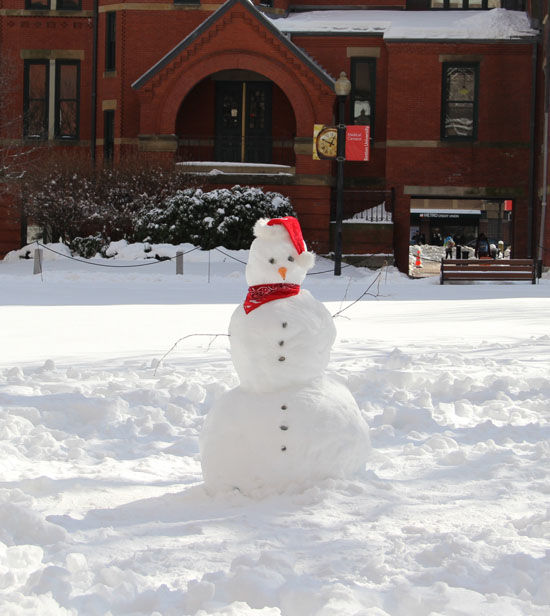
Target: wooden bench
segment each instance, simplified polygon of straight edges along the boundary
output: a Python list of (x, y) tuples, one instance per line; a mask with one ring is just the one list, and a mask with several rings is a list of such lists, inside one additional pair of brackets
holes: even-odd
[(441, 259), (441, 268), (440, 284), (453, 281), (526, 281), (536, 284), (536, 271), (535, 260), (530, 259)]

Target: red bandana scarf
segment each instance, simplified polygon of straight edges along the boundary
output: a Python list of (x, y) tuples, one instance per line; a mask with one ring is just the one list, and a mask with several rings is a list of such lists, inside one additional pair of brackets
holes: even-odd
[(300, 285), (288, 283), (274, 283), (270, 284), (265, 284), (249, 286), (248, 293), (243, 305), (246, 314), (264, 304), (272, 301), (289, 297), (296, 295), (300, 292)]

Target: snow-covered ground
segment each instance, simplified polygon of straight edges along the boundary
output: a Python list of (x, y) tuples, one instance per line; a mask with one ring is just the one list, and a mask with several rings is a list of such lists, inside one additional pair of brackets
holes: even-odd
[[(175, 262), (140, 261), (141, 247), (119, 247), (119, 258), (81, 262), (45, 253), (43, 276), (32, 274), (32, 260), (0, 261), (0, 387), (0, 615), (128, 615), (397, 616), (548, 615), (550, 611), (550, 278), (538, 284), (461, 284), (440, 286), (436, 277), (412, 281), (392, 268), (378, 272), (347, 267), (336, 280), (322, 259), (313, 270), (328, 273), (308, 276), (304, 285), (334, 313), (338, 333), (329, 369), (348, 383), (371, 428), (373, 453), (363, 474), (351, 480), (332, 480), (256, 500), (237, 494), (210, 496), (203, 490), (197, 440), (207, 411), (223, 392), (237, 384), (225, 335), (230, 315), (245, 294), (244, 253), (186, 253), (184, 276), (175, 276)], [(144, 267), (112, 269), (90, 264), (118, 266), (148, 263)], [(172, 247), (152, 247), (160, 254), (174, 254)]]

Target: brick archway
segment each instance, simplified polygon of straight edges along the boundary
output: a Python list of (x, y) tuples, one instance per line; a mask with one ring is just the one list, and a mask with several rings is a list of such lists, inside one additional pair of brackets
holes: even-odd
[[(141, 133), (166, 135), (174, 134), (179, 109), (186, 96), (200, 81), (221, 70), (242, 69), (257, 72), (278, 85), (287, 97), (295, 113), (297, 136), (311, 136), (314, 122), (330, 121), (332, 114), (333, 95), (327, 86), (325, 96), (319, 96), (319, 92), (311, 92), (314, 88), (286, 66), (271, 58), (256, 55), (251, 52), (239, 50), (230, 53), (214, 54), (203, 57), (191, 66), (185, 64), (185, 69), (171, 75), (170, 84), (160, 88), (148, 105), (143, 105), (142, 110), (148, 117), (142, 117), (151, 128)], [(151, 118), (156, 119), (155, 124), (151, 125)], [(162, 95), (164, 100), (155, 102)]]

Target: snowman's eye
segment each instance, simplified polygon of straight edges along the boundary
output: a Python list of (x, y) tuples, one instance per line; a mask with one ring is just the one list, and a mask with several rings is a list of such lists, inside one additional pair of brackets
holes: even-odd
[(288, 261), (292, 262), (294, 261), (294, 257), (290, 256), (288, 257)]
[(269, 261), (269, 263), (273, 264), (275, 263), (275, 259), (274, 258), (270, 258)]

